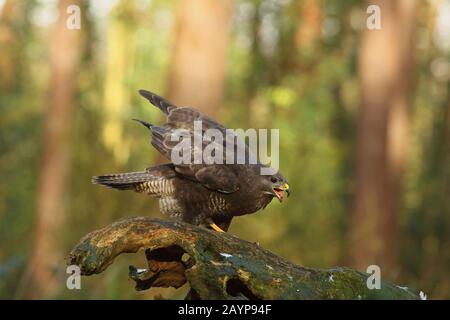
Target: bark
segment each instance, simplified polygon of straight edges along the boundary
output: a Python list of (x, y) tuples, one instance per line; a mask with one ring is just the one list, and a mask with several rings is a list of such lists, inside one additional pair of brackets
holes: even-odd
[(418, 299), (417, 295), (408, 290), (382, 281), (381, 290), (368, 290), (366, 283), (368, 275), (348, 268), (319, 269), (307, 268), (295, 265), (260, 247), (259, 245), (242, 240), (232, 235), (219, 233), (200, 227), (181, 222), (166, 221), (148, 217), (125, 218), (102, 229), (94, 231), (83, 237), (67, 257), (67, 265), (79, 265), (82, 274), (87, 276), (104, 272), (117, 256), (123, 253), (133, 253), (144, 250), (148, 263), (148, 269), (139, 269), (130, 265), (129, 275), (136, 283), (136, 290), (144, 290), (153, 287), (179, 287), (188, 282), (191, 290), (187, 298), (192, 299)]
[(350, 232), (351, 246), (351, 254), (354, 266), (364, 270), (368, 265), (376, 264), (394, 274), (396, 270), (398, 255), (398, 220), (401, 207), (402, 176), (407, 158), (410, 100), (412, 93), (413, 40), (416, 18), (416, 10), (417, 2), (413, 0), (383, 0), (369, 2), (381, 6), (381, 30), (367, 30), (362, 34), (359, 61), (359, 69), (361, 88), (361, 104), (358, 118), (355, 204)]
[(75, 111), (74, 98), (76, 83), (76, 73), (80, 61), (81, 31), (66, 29), (66, 20), (68, 16), (66, 10), (69, 5), (80, 4), (80, 1), (68, 0), (60, 0), (59, 5), (59, 18), (50, 41), (50, 66), (51, 72), (49, 88), (48, 108), (44, 119), (43, 150), (37, 195), (37, 208), (32, 251), (28, 272), (31, 282), (31, 289), (26, 293), (32, 297), (34, 292), (38, 292), (41, 297), (51, 296), (61, 285), (55, 274), (56, 267), (62, 256), (61, 249), (59, 245), (65, 217), (64, 201), (67, 190), (67, 179), (69, 166), (70, 142), (70, 135)]
[(232, 13), (232, 0), (200, 0), (194, 1), (182, 0), (178, 6), (177, 11), (177, 19), (175, 33), (175, 40), (168, 87), (168, 99), (178, 105), (192, 106), (209, 115), (215, 117), (223, 101), (226, 55), (229, 38), (229, 29)]

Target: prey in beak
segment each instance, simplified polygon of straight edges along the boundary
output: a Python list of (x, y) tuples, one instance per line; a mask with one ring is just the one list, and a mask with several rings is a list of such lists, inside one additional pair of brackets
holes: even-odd
[(284, 193), (285, 191), (288, 197), (289, 197), (290, 194), (289, 185), (286, 183), (281, 186), (275, 187), (274, 186), (273, 191), (274, 193), (281, 203), (284, 199)]

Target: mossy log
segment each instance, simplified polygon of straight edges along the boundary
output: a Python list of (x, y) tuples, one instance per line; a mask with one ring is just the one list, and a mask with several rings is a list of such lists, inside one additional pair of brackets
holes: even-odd
[(145, 253), (148, 263), (148, 268), (140, 269), (130, 266), (129, 275), (136, 283), (136, 290), (144, 290), (153, 287), (179, 287), (188, 282), (191, 289), (187, 299), (418, 299), (417, 295), (406, 289), (386, 282), (381, 282), (381, 289), (368, 289), (366, 283), (368, 275), (348, 268), (318, 269), (302, 267), (289, 262), (262, 248), (257, 244), (240, 239), (230, 234), (220, 233), (181, 222), (168, 221), (147, 217), (135, 217), (123, 219), (84, 236), (67, 257), (67, 265), (78, 265), (83, 275), (101, 274), (121, 253), (134, 253), (142, 249)]

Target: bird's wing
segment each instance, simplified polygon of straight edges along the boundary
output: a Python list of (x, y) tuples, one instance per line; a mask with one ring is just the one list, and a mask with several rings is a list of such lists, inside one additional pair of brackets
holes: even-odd
[(183, 166), (175, 166), (175, 171), (185, 177), (189, 179), (197, 182), (209, 189), (217, 191), (224, 193), (231, 193), (236, 192), (239, 188), (239, 182), (238, 177), (231, 167), (226, 165), (197, 165), (193, 165)]
[(239, 184), (238, 178), (235, 173), (231, 171), (229, 166), (223, 165), (210, 165), (208, 166), (204, 166), (195, 172), (195, 176), (198, 181), (208, 188), (211, 189), (226, 193), (231, 193), (237, 191), (239, 188)]
[[(187, 150), (183, 150), (182, 154), (189, 158), (191, 164), (181, 163), (174, 163), (175, 171), (185, 177), (200, 183), (206, 187), (215, 190), (227, 193), (235, 192), (239, 189), (238, 178), (239, 166), (231, 166), (226, 164), (226, 157), (227, 147), (233, 149), (234, 155), (234, 164), (237, 164), (237, 154), (244, 155), (245, 159), (249, 160), (251, 152), (245, 142), (240, 138), (234, 134), (227, 134), (227, 129), (219, 123), (208, 116), (195, 109), (186, 107), (178, 107), (161, 97), (151, 92), (144, 90), (140, 90), (139, 93), (168, 116), (165, 126), (157, 126), (138, 120), (152, 131), (152, 145), (164, 156), (174, 162), (172, 155), (180, 152), (179, 147), (179, 140), (174, 142), (173, 137), (180, 136), (190, 137), (195, 141), (195, 136), (199, 133), (204, 134), (207, 129), (216, 129), (222, 134), (223, 140), (218, 142), (214, 141), (205, 141), (202, 137), (200, 145), (191, 144)], [(218, 162), (207, 162), (203, 156), (203, 152), (207, 146), (211, 148), (219, 145), (224, 152), (217, 157), (223, 160)], [(195, 121), (201, 121), (202, 128), (201, 132), (197, 132), (194, 125)], [(202, 163), (196, 164), (194, 159), (201, 159)]]
[(154, 179), (160, 178), (162, 179), (166, 179), (175, 177), (176, 175), (175, 169), (173, 164), (171, 163), (167, 163), (163, 164), (150, 167), (145, 168), (145, 172), (150, 173)]
[[(225, 127), (210, 117), (195, 109), (187, 107), (177, 107), (172, 103), (156, 94), (142, 89), (138, 92), (152, 104), (160, 109), (163, 113), (167, 115), (166, 124), (162, 128), (187, 129), (185, 130), (193, 131), (195, 121), (201, 121), (201, 125), (202, 133), (209, 129), (215, 129), (221, 132), (224, 138), (223, 141), (225, 147), (226, 142), (234, 146), (236, 153), (241, 150), (248, 158), (251, 153), (253, 155), (247, 144), (239, 137), (232, 133)], [(166, 155), (159, 147), (155, 146), (159, 151)]]
[(224, 133), (225, 133), (226, 128), (208, 116), (201, 112), (197, 110), (187, 107), (179, 107), (175, 109), (171, 109), (167, 117), (167, 125), (171, 127), (178, 128), (182, 128), (192, 130), (194, 129), (194, 121), (201, 121), (202, 131), (206, 131), (208, 129), (216, 129)]
[(192, 108), (186, 107), (178, 107), (173, 104), (165, 99), (149, 91), (141, 89), (139, 93), (144, 97), (152, 104), (160, 109), (163, 113), (167, 115), (167, 120), (166, 125), (173, 128), (180, 128), (192, 130), (194, 129), (194, 121), (202, 121), (203, 131), (212, 128), (225, 132), (226, 128), (208, 116), (201, 112)]
[[(211, 159), (206, 159), (206, 153), (202, 154), (206, 146), (212, 147), (216, 146), (220, 150), (220, 143), (213, 141), (203, 141), (198, 146), (192, 143), (193, 133), (191, 130), (173, 128), (149, 125), (152, 132), (152, 145), (164, 156), (174, 162), (174, 168), (177, 173), (189, 179), (200, 183), (210, 189), (226, 193), (236, 192), (239, 188), (238, 179), (233, 169), (234, 167), (224, 164), (218, 164)], [(191, 139), (189, 144), (187, 144), (185, 149), (181, 149), (178, 141), (173, 141), (173, 137), (175, 132)], [(180, 161), (175, 161), (174, 154), (180, 156)], [(219, 155), (222, 159), (222, 163), (226, 160), (224, 155)], [(200, 159), (200, 163), (196, 163), (196, 159)], [(185, 154), (187, 159), (182, 159)]]
[(147, 99), (150, 103), (157, 107), (164, 113), (167, 115), (172, 109), (177, 108), (177, 107), (165, 99), (149, 91), (141, 89), (142, 90), (139, 90), (140, 95)]

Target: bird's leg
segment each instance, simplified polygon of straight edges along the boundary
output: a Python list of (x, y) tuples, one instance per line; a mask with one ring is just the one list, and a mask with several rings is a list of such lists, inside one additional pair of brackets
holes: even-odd
[(221, 233), (225, 233), (226, 232), (219, 227), (219, 226), (214, 223), (209, 224), (209, 226), (214, 230)]
[(205, 224), (211, 228), (212, 229), (220, 233), (225, 233), (225, 231), (220, 228), (212, 219), (209, 218), (205, 220)]

